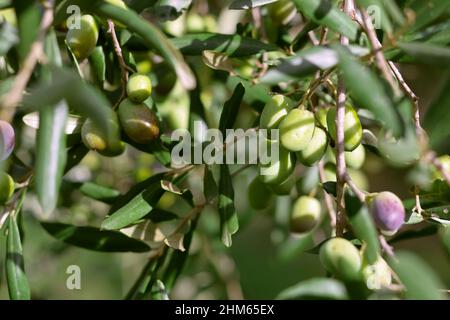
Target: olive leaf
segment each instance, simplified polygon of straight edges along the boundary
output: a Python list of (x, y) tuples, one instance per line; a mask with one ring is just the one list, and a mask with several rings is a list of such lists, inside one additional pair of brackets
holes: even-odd
[(0, 56), (4, 56), (9, 50), (19, 42), (18, 32), (17, 29), (7, 22), (4, 22), (0, 24)]
[(237, 213), (234, 204), (234, 189), (232, 183), (232, 179), (229, 170), (228, 165), (222, 165), (220, 168), (219, 195), (218, 202), (220, 218), (221, 238), (223, 243), (229, 248), (232, 244), (232, 235), (236, 233), (239, 229), (239, 225)]
[(229, 5), (229, 9), (234, 10), (245, 10), (258, 7), (261, 6), (279, 1), (277, 0), (235, 0)]
[(277, 299), (281, 300), (302, 299), (326, 299), (343, 300), (348, 299), (347, 289), (344, 284), (339, 281), (334, 279), (324, 278), (313, 278), (311, 279), (305, 280), (291, 287), (286, 288), (282, 292), (278, 294)]

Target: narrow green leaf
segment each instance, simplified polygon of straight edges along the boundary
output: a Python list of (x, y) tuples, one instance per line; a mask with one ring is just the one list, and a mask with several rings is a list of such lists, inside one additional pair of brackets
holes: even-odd
[(417, 61), (422, 63), (446, 67), (450, 66), (450, 48), (427, 43), (415, 42), (410, 42), (408, 43), (404, 42), (400, 42), (396, 44), (400, 48), (406, 53), (411, 56)]
[(156, 6), (152, 7), (152, 12), (160, 21), (175, 20), (184, 12), (188, 9), (192, 2), (192, 0), (159, 0)]
[(230, 99), (225, 102), (221, 115), (219, 125), (219, 129), (225, 136), (226, 132), (226, 129), (232, 129), (236, 120), (241, 103), (245, 93), (245, 87), (240, 83), (236, 85), (236, 86)]
[(421, 0), (417, 0), (412, 3), (410, 7), (416, 14), (415, 18), (415, 22), (410, 31), (416, 31), (426, 26), (441, 16), (445, 14), (450, 7), (450, 3), (448, 1), (436, 0), (429, 0), (425, 1)]
[(64, 171), (64, 175), (74, 167), (79, 164), (89, 151), (90, 150), (86, 148), (86, 146), (81, 142), (71, 147), (67, 152), (67, 158), (66, 165)]
[(328, 278), (311, 278), (313, 279), (306, 280), (299, 283), (282, 291), (276, 298), (280, 300), (305, 299), (324, 299), (343, 300), (348, 299), (347, 291), (344, 284), (343, 284), (337, 280)]
[[(66, 139), (65, 130), (68, 117), (68, 107), (65, 101), (61, 100), (55, 105), (43, 108), (39, 112), (39, 128), (37, 132), (36, 151), (35, 185), (38, 198), (44, 214), (49, 214), (56, 208), (63, 174), (66, 161)], [(62, 65), (62, 61), (55, 33), (51, 31), (47, 37), (45, 44), (45, 51), (50, 62), (58, 66)], [(48, 70), (43, 70), (43, 81), (47, 82), (51, 81), (51, 72)]]
[(8, 231), (6, 249), (6, 274), (10, 299), (15, 300), (30, 300), (30, 290), (27, 278), (25, 273), (23, 253), (21, 238), (17, 222), (16, 216), (10, 215), (8, 219)]
[(126, 227), (138, 221), (151, 212), (163, 194), (164, 191), (159, 184), (153, 184), (147, 189), (136, 196), (129, 202), (106, 218), (102, 223), (101, 228), (107, 230), (118, 230)]
[[(304, 77), (312, 74), (318, 70), (325, 70), (336, 66), (338, 62), (338, 55), (336, 51), (331, 48), (323, 46), (315, 46), (298, 52), (295, 56), (284, 59), (279, 65), (269, 70), (261, 79), (261, 83), (269, 84), (273, 85), (282, 82), (293, 81), (298, 80)], [(350, 51), (357, 56), (361, 56), (370, 52), (365, 48), (355, 46), (351, 46)]]
[(336, 197), (337, 189), (337, 183), (334, 181), (329, 181), (322, 183), (322, 187), (324, 190), (324, 191), (333, 196)]
[(375, 263), (380, 255), (380, 247), (378, 239), (377, 231), (367, 206), (360, 202), (358, 198), (346, 191), (345, 200), (346, 211), (353, 231), (357, 238), (364, 242), (366, 246), (364, 253), (369, 264)]
[(346, 85), (350, 89), (350, 93), (354, 100), (364, 108), (370, 110), (383, 125), (387, 129), (391, 130), (395, 136), (400, 136), (403, 131), (402, 123), (393, 103), (384, 88), (382, 83), (372, 71), (366, 68), (349, 55), (347, 50), (342, 47), (336, 46), (335, 49), (338, 52), (340, 61), (339, 63)]
[(60, 223), (40, 222), (43, 227), (51, 236), (68, 244), (79, 247), (91, 250), (105, 252), (145, 252), (150, 250), (149, 246), (143, 242), (129, 237), (120, 232), (114, 231), (103, 231), (95, 227), (83, 226), (78, 226)]
[(51, 67), (51, 79), (50, 83), (42, 81), (36, 85), (31, 89), (30, 94), (25, 97), (23, 103), (26, 110), (30, 112), (37, 109), (39, 110), (48, 106), (55, 105), (62, 100), (65, 99), (71, 108), (75, 110), (85, 117), (91, 118), (95, 125), (106, 133), (113, 145), (119, 137), (118, 129), (111, 120), (114, 115), (109, 102), (100, 91), (91, 86), (79, 78), (77, 74), (70, 70), (55, 67)]
[(18, 53), (21, 61), (23, 61), (29, 53), (32, 44), (35, 40), (38, 34), (41, 17), (40, 9), (38, 4), (34, 1), (13, 1), (14, 8), (16, 13), (19, 33), (19, 37), (20, 41), (17, 47)]
[(245, 10), (254, 8), (275, 2), (279, 0), (235, 0), (229, 5), (229, 9), (232, 10)]
[(350, 40), (355, 40), (357, 36), (358, 28), (357, 24), (348, 16), (333, 5), (332, 1), (328, 0), (293, 0), (299, 11), (300, 11), (308, 18), (321, 25), (329, 28), (334, 31), (347, 36)]
[(406, 290), (405, 295), (407, 299), (422, 300), (436, 300), (445, 299), (441, 290), (444, 287), (435, 273), (423, 260), (416, 255), (409, 252), (401, 251), (396, 254), (397, 260), (393, 259), (389, 259), (390, 265), (399, 277)]
[(116, 200), (120, 193), (118, 190), (113, 189), (106, 187), (90, 182), (85, 182), (79, 186), (79, 191), (84, 195), (93, 199), (107, 203), (111, 203)]
[(222, 242), (229, 248), (232, 244), (232, 235), (236, 233), (239, 229), (239, 225), (237, 213), (234, 204), (234, 189), (232, 183), (232, 179), (229, 170), (228, 165), (221, 165), (220, 168), (219, 195), (219, 202), (218, 200), (220, 218), (221, 234)]
[[(201, 56), (203, 51), (208, 50), (225, 54), (231, 57), (243, 57), (265, 52), (276, 51), (281, 50), (275, 45), (262, 42), (256, 39), (246, 37), (236, 34), (232, 35), (215, 33), (194, 33), (168, 39), (183, 55), (190, 56)], [(140, 51), (146, 51), (148, 48), (140, 37), (133, 37), (128, 41), (127, 45), (130, 49)]]
[(167, 290), (163, 282), (157, 279), (152, 289), (151, 295), (153, 300), (169, 300), (169, 298)]

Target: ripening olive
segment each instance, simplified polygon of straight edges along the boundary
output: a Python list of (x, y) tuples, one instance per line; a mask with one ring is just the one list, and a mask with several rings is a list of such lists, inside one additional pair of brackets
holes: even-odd
[(326, 151), (328, 143), (328, 138), (325, 131), (319, 127), (317, 125), (314, 130), (313, 135), (310, 141), (306, 147), (302, 150), (296, 153), (297, 159), (299, 162), (306, 166), (311, 166), (322, 158)]
[(260, 210), (264, 209), (269, 207), (273, 197), (271, 191), (266, 184), (263, 183), (258, 176), (249, 184), (248, 190), (248, 200), (250, 205), (253, 209)]
[(358, 249), (349, 241), (343, 238), (336, 237), (329, 240), (321, 246), (319, 255), (321, 263), (328, 272), (330, 272), (340, 279), (347, 281), (352, 281), (360, 278), (362, 262)]
[(260, 123), (260, 128), (265, 129), (272, 129), (277, 128), (280, 123), (283, 119), (293, 107), (294, 104), (292, 100), (289, 98), (279, 94), (272, 96), (270, 100), (266, 104), (261, 114)]
[(291, 174), (286, 180), (279, 184), (269, 184), (268, 186), (272, 192), (273, 192), (277, 195), (289, 195), (294, 187), (295, 183), (295, 178), (294, 174)]
[(157, 117), (154, 111), (145, 103), (134, 104), (130, 99), (124, 99), (119, 106), (118, 113), (121, 125), (128, 137), (137, 143), (144, 144), (154, 141), (158, 138), (160, 132)]
[(146, 100), (151, 94), (152, 89), (152, 85), (151, 81), (149, 77), (145, 75), (135, 74), (129, 78), (126, 88), (127, 94), (128, 96), (133, 102), (140, 103)]
[(385, 191), (377, 194), (371, 201), (370, 205), (371, 209), (371, 213), (377, 226), (383, 231), (390, 233), (394, 233), (401, 227), (404, 222), (405, 218), (405, 210), (402, 201), (392, 192)]
[(186, 23), (187, 33), (196, 33), (203, 32), (205, 29), (205, 24), (203, 19), (200, 15), (192, 13), (191, 13), (187, 16)]
[(295, 16), (297, 12), (296, 8), (293, 2), (289, 0), (280, 0), (276, 2), (269, 5), (268, 8), (270, 17), (274, 22), (279, 24), (284, 25), (288, 24)]
[(382, 257), (378, 257), (377, 261), (371, 265), (364, 263), (363, 264), (362, 272), (365, 282), (367, 286), (370, 290), (378, 290), (389, 287), (392, 282), (392, 277), (391, 270), (387, 263)]
[(82, 15), (80, 19), (80, 28), (69, 29), (66, 35), (66, 40), (68, 45), (75, 56), (79, 60), (83, 60), (91, 54), (95, 47), (98, 39), (99, 33), (98, 27), (93, 16), (89, 15)]
[(292, 109), (288, 114), (282, 121), (279, 126), (280, 132), (280, 136), (281, 144), (287, 149), (291, 151), (300, 151), (306, 148), (312, 137), (315, 127), (315, 122), (313, 113), (307, 110), (297, 109)]
[[(358, 116), (355, 110), (351, 106), (347, 105), (345, 108), (344, 133), (344, 146), (346, 151), (352, 151), (361, 143), (362, 137), (362, 127)], [(336, 140), (336, 129), (335, 122), (336, 112), (336, 108), (330, 108), (327, 114), (327, 124), (329, 133), (334, 140)]]
[(361, 168), (365, 160), (365, 149), (364, 147), (361, 143), (360, 145), (356, 147), (353, 151), (349, 151), (345, 152), (345, 158), (346, 164), (347, 166), (352, 168), (357, 169)]
[(295, 201), (291, 215), (290, 222), (290, 230), (295, 233), (305, 233), (310, 231), (314, 229), (318, 224), (320, 220), (321, 214), (321, 206), (320, 202), (316, 199), (312, 197), (308, 196), (301, 196)]
[(269, 151), (273, 144), (275, 148), (278, 148), (278, 160), (274, 157), (270, 157), (270, 162), (266, 164), (261, 164), (260, 169), (260, 179), (265, 183), (276, 185), (280, 185), (282, 183), (290, 176), (294, 169), (295, 165), (295, 160), (294, 155), (287, 150), (281, 146), (279, 142), (274, 140), (267, 140)]
[(0, 121), (0, 161), (2, 161), (8, 158), (11, 154), (14, 148), (15, 144), (15, 133), (13, 128), (8, 122), (1, 120)]
[[(106, 137), (104, 132), (96, 127), (90, 119), (87, 119), (83, 125), (81, 132), (82, 140), (86, 147), (99, 153), (104, 156), (112, 157), (117, 156), (123, 153), (125, 149), (125, 145), (124, 142), (118, 140), (113, 142), (108, 143), (108, 138)], [(114, 127), (119, 128), (117, 116), (114, 113), (114, 116), (111, 120)]]
[(12, 196), (14, 192), (14, 181), (11, 176), (4, 172), (0, 172), (0, 205), (5, 205)]

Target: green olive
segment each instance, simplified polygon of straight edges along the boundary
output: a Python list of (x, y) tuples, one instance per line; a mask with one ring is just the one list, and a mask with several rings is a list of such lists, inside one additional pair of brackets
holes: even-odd
[(282, 121), (279, 126), (280, 132), (280, 137), (281, 143), (283, 147), (291, 151), (301, 151), (307, 147), (312, 137), (315, 127), (315, 122), (313, 113), (307, 110), (297, 109), (292, 109), (288, 114)]
[[(123, 153), (125, 149), (125, 143), (119, 140), (111, 142), (108, 142), (108, 138), (103, 131), (97, 128), (89, 118), (83, 125), (81, 132), (82, 140), (86, 147), (99, 153), (104, 156), (112, 157), (117, 156)], [(114, 116), (111, 120), (114, 127), (119, 128), (117, 116), (114, 113)]]
[(370, 290), (378, 290), (389, 287), (392, 282), (392, 276), (390, 267), (382, 257), (378, 257), (377, 261), (374, 264), (370, 265), (365, 262), (363, 264), (362, 272), (365, 282), (367, 286)]
[(280, 184), (270, 184), (268, 185), (271, 191), (278, 195), (289, 195), (291, 192), (295, 185), (295, 178), (294, 174), (291, 174), (287, 179)]
[(369, 182), (367, 177), (366, 176), (362, 171), (350, 168), (347, 169), (347, 170), (350, 177), (359, 189), (364, 190), (369, 190)]
[(345, 152), (345, 157), (346, 165), (349, 167), (356, 169), (360, 169), (362, 166), (365, 160), (365, 150), (364, 146), (361, 144), (352, 151)]
[(152, 89), (152, 85), (151, 81), (149, 77), (145, 75), (135, 74), (129, 78), (126, 88), (127, 94), (128, 96), (133, 102), (140, 103), (144, 101), (150, 97)]
[(316, 122), (323, 128), (327, 130), (328, 130), (327, 119), (327, 115), (329, 108), (322, 108), (315, 112), (315, 114)]
[(297, 233), (305, 233), (310, 231), (314, 229), (318, 224), (320, 220), (321, 214), (321, 206), (320, 202), (316, 199), (312, 197), (306, 196), (301, 196), (295, 201), (292, 212), (290, 220), (290, 228), (292, 232)]
[(192, 13), (187, 16), (186, 24), (187, 32), (190, 33), (195, 33), (204, 32), (205, 30), (205, 24), (203, 19), (200, 15)]
[(272, 140), (267, 140), (268, 146), (268, 150), (271, 150), (272, 145), (276, 148), (278, 148), (278, 159), (272, 159), (269, 163), (260, 165), (260, 175), (261, 181), (268, 184), (279, 185), (285, 181), (289, 177), (293, 171), (295, 166), (295, 160), (294, 155), (287, 150), (282, 147), (278, 141)]
[(129, 99), (125, 99), (119, 106), (118, 113), (121, 125), (128, 137), (137, 143), (144, 144), (154, 141), (158, 138), (160, 131), (157, 117), (154, 111), (145, 103), (136, 104)]
[(3, 205), (7, 203), (11, 198), (14, 192), (14, 181), (11, 176), (4, 172), (0, 172), (0, 205)]
[(260, 123), (260, 128), (265, 129), (273, 129), (277, 128), (280, 123), (283, 119), (293, 107), (294, 104), (292, 100), (282, 95), (278, 94), (272, 97), (266, 104), (261, 114)]
[(343, 238), (336, 237), (329, 240), (321, 246), (319, 255), (321, 263), (327, 271), (333, 274), (337, 277), (345, 281), (351, 281), (360, 279), (361, 275), (362, 260), (359, 251), (351, 242)]
[(322, 158), (326, 151), (328, 143), (328, 138), (325, 131), (319, 127), (316, 126), (312, 137), (308, 145), (302, 150), (296, 153), (297, 159), (298, 161), (306, 166), (311, 166)]
[(271, 191), (266, 184), (263, 183), (258, 176), (249, 184), (248, 190), (248, 200), (250, 205), (253, 209), (260, 210), (267, 208), (270, 206), (273, 197)]
[[(344, 133), (344, 146), (346, 151), (353, 151), (361, 143), (362, 137), (362, 127), (358, 116), (355, 110), (351, 106), (347, 105), (345, 108)], [(328, 129), (329, 133), (334, 140), (336, 140), (336, 129), (335, 122), (336, 112), (336, 108), (330, 108), (327, 114), (327, 121)]]
[(83, 60), (91, 54), (95, 47), (98, 39), (99, 33), (98, 27), (93, 16), (89, 15), (82, 15), (80, 19), (80, 28), (69, 29), (66, 35), (66, 41), (71, 50), (75, 56), (79, 60)]
[(10, 24), (15, 27), (17, 26), (17, 19), (15, 11), (13, 8), (7, 8), (9, 9), (4, 9), (0, 10), (0, 24), (4, 20)]
[(325, 175), (325, 181), (336, 181), (336, 165), (333, 163), (330, 162), (326, 163), (324, 167)]

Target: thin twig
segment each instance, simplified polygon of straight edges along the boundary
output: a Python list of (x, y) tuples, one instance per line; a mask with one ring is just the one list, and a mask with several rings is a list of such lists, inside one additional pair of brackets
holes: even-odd
[[(335, 120), (336, 132), (336, 189), (336, 201), (337, 205), (336, 226), (336, 235), (339, 237), (343, 235), (346, 221), (345, 220), (344, 189), (346, 181), (346, 165), (345, 161), (344, 136), (345, 109), (346, 95), (346, 90), (344, 81), (341, 75), (338, 77), (337, 100), (337, 108)], [(354, 15), (354, 10), (355, 6), (353, 0), (344, 0), (343, 7), (345, 13), (351, 16)], [(343, 46), (349, 46), (349, 39), (341, 34), (340, 41)]]
[(24, 92), (35, 67), (39, 59), (41, 59), (44, 53), (44, 43), (46, 35), (53, 22), (53, 12), (54, 0), (48, 0), (43, 2), (44, 10), (37, 37), (31, 46), (30, 50), (20, 70), (15, 78), (10, 90), (5, 96), (3, 100), (0, 104), (0, 118), (6, 121), (10, 122), (14, 115), (14, 108), (19, 104), (23, 97)]
[(132, 71), (127, 65), (124, 60), (121, 47), (116, 34), (114, 22), (110, 19), (108, 19), (109, 32), (111, 36), (113, 43), (115, 52), (118, 59), (121, 72), (122, 93), (118, 101), (113, 108), (115, 109), (118, 105), (124, 98), (126, 95), (126, 87), (128, 80), (128, 71), (130, 70)]
[(371, 44), (372, 48), (374, 51), (375, 61), (377, 66), (383, 74), (385, 78), (388, 82), (392, 88), (396, 96), (400, 96), (400, 91), (387, 62), (382, 51), (382, 46), (378, 39), (373, 25), (370, 17), (364, 8), (361, 8), (360, 11), (363, 19), (363, 23), (365, 31)]
[(346, 171), (345, 179), (346, 177), (346, 183), (357, 197), (358, 197), (359, 200), (364, 203), (365, 201), (366, 196), (364, 192), (359, 189), (351, 178), (349, 174)]
[(389, 245), (384, 236), (383, 235), (379, 235), (379, 241), (381, 246), (383, 250), (387, 254), (392, 257), (395, 257), (395, 254), (393, 250), (393, 247)]

